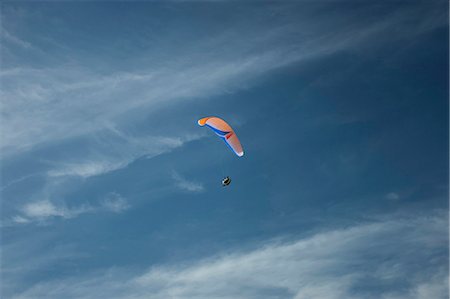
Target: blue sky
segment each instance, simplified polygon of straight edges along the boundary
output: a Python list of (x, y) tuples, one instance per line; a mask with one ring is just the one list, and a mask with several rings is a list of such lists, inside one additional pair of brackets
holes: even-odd
[[(444, 1), (384, 1), (369, 4), (362, 1), (196, 2), (6, 2), (1, 2), (1, 96), (2, 100), (1, 135), (1, 298), (385, 298), (448, 298), (448, 3)], [(221, 116), (233, 126), (245, 149), (244, 157), (238, 158), (210, 130), (197, 126), (197, 119), (211, 115)], [(221, 187), (221, 179), (228, 174), (233, 182), (228, 188)]]

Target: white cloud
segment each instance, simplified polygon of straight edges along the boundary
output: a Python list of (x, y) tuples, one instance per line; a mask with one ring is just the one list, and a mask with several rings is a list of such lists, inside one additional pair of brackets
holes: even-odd
[(204, 186), (200, 183), (189, 180), (188, 180), (177, 173), (173, 171), (172, 177), (175, 181), (177, 187), (182, 190), (190, 192), (200, 192), (204, 191)]
[(30, 220), (21, 216), (17, 215), (12, 218), (13, 223), (14, 222), (20, 224), (22, 224), (30, 222)]
[(94, 210), (89, 206), (85, 205), (77, 208), (69, 208), (62, 206), (58, 206), (48, 200), (42, 200), (40, 201), (35, 201), (24, 205), (21, 210), (26, 219), (31, 220), (43, 220), (52, 217), (60, 217), (68, 219), (73, 218), (81, 214), (91, 212)]
[(62, 162), (51, 162), (52, 169), (47, 172), (48, 177), (57, 177), (76, 176), (84, 178), (100, 175), (126, 167), (135, 160), (141, 157), (151, 158), (170, 151), (181, 146), (186, 142), (199, 138), (200, 135), (181, 138), (175, 137), (138, 137), (126, 136), (115, 129), (115, 136), (110, 136), (106, 139), (97, 139), (89, 144), (90, 151), (87, 155), (82, 153), (69, 158)]
[(119, 213), (126, 210), (130, 207), (127, 200), (119, 194), (117, 193), (113, 192), (109, 194), (108, 195), (101, 203), (102, 207), (108, 211), (113, 211), (111, 212)]
[(100, 201), (97, 205), (85, 204), (75, 207), (70, 208), (61, 203), (57, 204), (47, 199), (30, 202), (22, 206), (20, 209), (21, 214), (12, 217), (12, 222), (18, 224), (25, 224), (33, 222), (43, 223), (55, 217), (66, 219), (71, 219), (83, 214), (100, 212), (104, 211), (116, 213), (120, 213), (128, 209), (130, 206), (126, 198), (115, 192), (111, 192)]
[(85, 178), (105, 173), (119, 169), (127, 165), (127, 163), (120, 161), (116, 163), (113, 161), (93, 161), (91, 162), (87, 161), (83, 161), (79, 163), (65, 163), (61, 166), (56, 169), (49, 170), (47, 174), (51, 177), (72, 176), (79, 176)]
[(30, 203), (24, 206), (23, 211), (26, 216), (34, 218), (34, 217), (39, 218), (44, 218), (52, 216), (62, 216), (66, 213), (61, 209), (56, 208), (51, 202), (47, 200), (42, 201)]
[(133, 274), (126, 270), (117, 269), (103, 274), (97, 273), (89, 277), (38, 283), (14, 298), (39, 298), (43, 296), (47, 298), (135, 298), (197, 298), (294, 298), (298, 299), (377, 298), (415, 298), (419, 299), (432, 298), (441, 299), (448, 298), (448, 286), (445, 282), (448, 278), (447, 258), (435, 253), (448, 246), (448, 222), (445, 214), (417, 219), (394, 219), (386, 221), (358, 225), (347, 228), (318, 233), (310, 237), (293, 240), (268, 242), (250, 252), (237, 250), (194, 262), (155, 266), (143, 274)]
[(405, 292), (401, 292), (395, 291), (386, 294), (381, 297), (381, 299), (402, 299), (406, 298), (415, 299), (426, 299), (435, 298), (439, 299), (448, 298), (449, 294), (449, 281), (448, 272), (443, 269), (438, 269), (436, 273), (430, 273), (429, 278), (418, 283)]

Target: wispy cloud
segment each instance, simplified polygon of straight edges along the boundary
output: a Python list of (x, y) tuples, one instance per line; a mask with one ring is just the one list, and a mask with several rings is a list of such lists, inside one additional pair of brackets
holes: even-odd
[(183, 177), (179, 174), (175, 172), (172, 173), (172, 178), (173, 178), (175, 182), (177, 187), (182, 190), (190, 192), (200, 192), (204, 191), (204, 186), (200, 183), (189, 180)]
[[(415, 298), (420, 299), (437, 298), (448, 298), (448, 262), (446, 254), (439, 253), (442, 248), (446, 248), (448, 241), (447, 231), (448, 221), (443, 214), (418, 219), (392, 219), (382, 222), (362, 224), (347, 228), (318, 233), (310, 237), (301, 239), (269, 242), (252, 251), (236, 251), (185, 264), (158, 266), (153, 267), (144, 274), (132, 274), (125, 270), (106, 273), (102, 276), (95, 272), (95, 277), (69, 279), (43, 283), (40, 283), (11, 298), (38, 298), (44, 295), (48, 298), (97, 298), (101, 297), (116, 298), (158, 298), (308, 298)], [(371, 286), (374, 288), (361, 288), (364, 286)], [(124, 275), (130, 278), (123, 280)], [(398, 285), (405, 286), (399, 289)]]
[(3, 40), (13, 44), (14, 45), (22, 47), (27, 49), (32, 47), (32, 45), (28, 42), (24, 40), (23, 40), (16, 36), (11, 34), (10, 33), (9, 31), (2, 27), (0, 27), (0, 30), (1, 36)]
[[(37, 201), (29, 203), (23, 206), (21, 210), (24, 216), (16, 216), (15, 219), (26, 219), (30, 221), (42, 221), (52, 217), (61, 217), (67, 219), (76, 217), (81, 214), (91, 212), (93, 211), (93, 208), (87, 205), (81, 206), (77, 208), (70, 208), (63, 206), (58, 206), (50, 201), (51, 200), (45, 200)], [(17, 221), (15, 222), (23, 223), (23, 221)]]
[(127, 200), (119, 194), (115, 192), (111, 192), (113, 193), (108, 194), (108, 196), (102, 200), (101, 205), (105, 210), (113, 212), (118, 213), (122, 212), (128, 209), (130, 206)]
[(87, 155), (83, 153), (76, 153), (71, 157), (66, 158), (64, 161), (55, 161), (51, 163), (52, 169), (47, 172), (47, 175), (51, 177), (78, 176), (85, 178), (102, 174), (117, 170), (127, 166), (136, 159), (142, 157), (151, 158), (167, 152), (181, 146), (186, 142), (200, 137), (198, 136), (191, 136), (182, 138), (178, 137), (139, 137), (127, 136), (121, 133), (121, 136), (109, 136), (106, 138), (97, 138), (92, 142), (88, 144), (91, 149)]
[[(107, 210), (111, 212), (121, 212), (129, 208), (128, 202), (120, 194), (112, 193), (102, 200), (100, 204), (94, 205), (86, 204), (76, 207), (68, 208), (71, 204), (67, 197), (66, 186), (75, 184), (82, 185), (85, 179), (106, 174), (124, 168), (137, 159), (144, 157), (148, 159), (168, 152), (192, 140), (199, 139), (203, 135), (186, 135), (181, 138), (175, 137), (154, 137), (150, 136), (136, 137), (124, 134), (115, 129), (108, 130), (107, 137), (97, 137), (87, 142), (88, 151), (84, 151), (71, 153), (67, 150), (65, 155), (61, 158), (54, 158), (50, 161), (44, 161), (49, 169), (41, 175), (47, 180), (36, 192), (31, 201), (19, 208), (21, 214), (12, 217), (12, 224), (37, 223), (48, 223), (48, 220), (56, 217), (67, 219), (74, 218), (82, 214), (91, 213)], [(181, 185), (191, 191), (201, 191), (201, 185), (193, 185), (186, 181), (178, 181)], [(4, 189), (13, 184), (22, 182), (26, 177), (13, 181), (3, 187)], [(58, 203), (47, 199), (42, 200), (39, 198), (59, 198)], [(7, 220), (3, 225), (8, 225)]]
[(31, 222), (30, 221), (30, 220), (22, 216), (17, 215), (12, 217), (12, 221), (15, 223), (22, 224)]
[(116, 213), (120, 213), (128, 209), (130, 206), (127, 199), (115, 192), (111, 192), (104, 197), (100, 202), (101, 203), (95, 205), (87, 204), (80, 205), (76, 207), (67, 207), (66, 204), (53, 202), (47, 199), (34, 201), (27, 203), (20, 208), (20, 214), (12, 217), (12, 223), (21, 224), (25, 224), (34, 222), (41, 223), (46, 223), (51, 219), (56, 218), (69, 219), (77, 217), (83, 214), (100, 212), (104, 211)]
[(85, 178), (105, 173), (119, 169), (127, 165), (127, 161), (82, 161), (79, 163), (62, 163), (62, 165), (59, 165), (57, 169), (53, 169), (47, 172), (48, 176), (52, 177), (73, 176), (79, 176)]

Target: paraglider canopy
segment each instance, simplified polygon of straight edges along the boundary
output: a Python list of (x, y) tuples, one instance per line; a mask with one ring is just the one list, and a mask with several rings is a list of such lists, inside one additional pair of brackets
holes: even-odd
[(221, 137), (230, 148), (237, 156), (242, 157), (244, 153), (242, 146), (237, 136), (231, 126), (222, 119), (217, 117), (206, 117), (197, 121), (200, 126), (206, 126), (213, 130), (219, 137)]

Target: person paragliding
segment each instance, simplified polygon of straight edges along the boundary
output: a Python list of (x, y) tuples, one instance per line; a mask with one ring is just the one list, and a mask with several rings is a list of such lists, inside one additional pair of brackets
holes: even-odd
[[(236, 134), (229, 124), (222, 119), (217, 117), (206, 117), (197, 121), (200, 126), (206, 126), (215, 132), (217, 136), (219, 136), (238, 157), (243, 157), (244, 153), (242, 146)], [(230, 185), (231, 181), (230, 177), (228, 176), (222, 180), (222, 184), (224, 187)]]
[(228, 176), (226, 177), (222, 180), (222, 186), (224, 186), (224, 187), (229, 185), (231, 182), (231, 180)]

